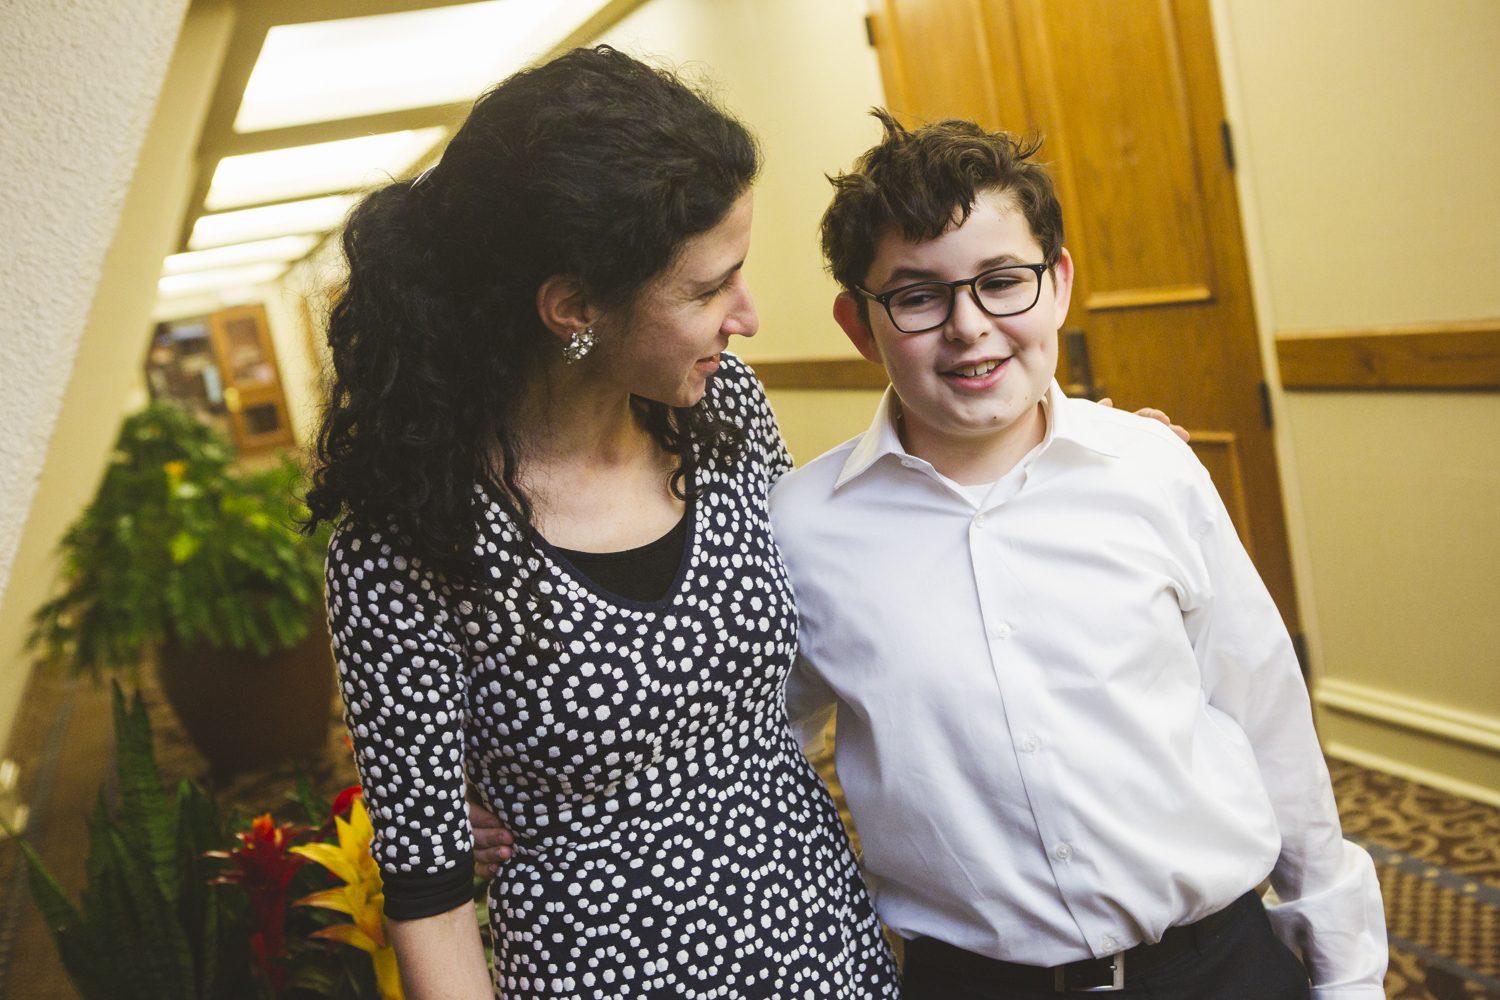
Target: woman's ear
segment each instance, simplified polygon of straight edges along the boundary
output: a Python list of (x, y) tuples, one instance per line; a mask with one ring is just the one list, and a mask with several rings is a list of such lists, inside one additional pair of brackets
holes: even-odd
[(860, 305), (847, 290), (839, 293), (834, 302), (833, 314), (836, 321), (862, 356), (868, 360), (879, 364), (883, 364), (873, 333), (865, 317), (861, 315)]
[(536, 306), (540, 319), (554, 335), (565, 341), (592, 325), (597, 317), (589, 307), (582, 289), (575, 278), (567, 275), (555, 275), (544, 280), (537, 290)]

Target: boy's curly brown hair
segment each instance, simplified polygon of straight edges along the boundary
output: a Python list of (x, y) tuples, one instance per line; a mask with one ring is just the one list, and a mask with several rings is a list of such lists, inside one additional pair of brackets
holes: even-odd
[[(1009, 193), (1026, 219), (1050, 269), (1058, 262), (1063, 246), (1063, 219), (1050, 176), (1042, 165), (1029, 161), (1041, 146), (1040, 140), (1026, 141), (1006, 132), (990, 132), (974, 122), (949, 118), (908, 130), (882, 109), (873, 110), (885, 129), (885, 137), (857, 160), (852, 171), (829, 178), (836, 192), (821, 221), (821, 246), (833, 277), (850, 294), (863, 283), (874, 260), (877, 241), (887, 226), (894, 226), (908, 241), (934, 240), (952, 226), (965, 223), (978, 194), (991, 190)], [(855, 295), (864, 316), (867, 304), (863, 297)]]

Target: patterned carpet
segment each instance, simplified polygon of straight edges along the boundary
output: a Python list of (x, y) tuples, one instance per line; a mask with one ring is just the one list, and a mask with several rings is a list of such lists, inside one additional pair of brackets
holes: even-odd
[[(1379, 772), (1332, 759), (1328, 760), (1345, 835), (1368, 849), (1376, 862), (1384, 894), (1391, 954), (1385, 985), (1388, 1000), (1500, 1000), (1500, 810)], [(833, 726), (830, 722), (824, 751), (814, 762), (833, 793), (857, 848), (858, 842), (832, 766)]]
[(1500, 1000), (1500, 810), (1357, 765), (1329, 760), (1345, 836), (1365, 846), (1376, 860), (1383, 888), (1392, 955), (1385, 991), (1392, 1000)]

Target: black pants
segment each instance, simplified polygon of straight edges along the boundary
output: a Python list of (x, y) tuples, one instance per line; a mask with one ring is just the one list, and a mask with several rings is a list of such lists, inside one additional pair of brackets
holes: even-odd
[[(1132, 977), (1127, 961), (1125, 990), (1101, 995), (1155, 1000), (1309, 1000), (1310, 989), (1306, 971), (1295, 955), (1273, 935), (1264, 907), (1257, 901), (1255, 906), (1247, 906), (1212, 938), (1190, 948), (1163, 965)], [(903, 1000), (1060, 1000), (1070, 994), (1025, 990), (991, 981), (908, 963), (903, 970)]]

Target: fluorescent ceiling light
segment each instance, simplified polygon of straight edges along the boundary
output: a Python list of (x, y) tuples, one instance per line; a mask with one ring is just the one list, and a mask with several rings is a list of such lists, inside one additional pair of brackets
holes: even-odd
[(446, 132), (443, 128), (437, 127), (373, 135), (225, 157), (219, 161), (204, 207), (212, 211), (361, 188), (397, 177), (425, 156)]
[(331, 230), (341, 225), (357, 200), (357, 195), (332, 196), (202, 216), (196, 221), (188, 248), (198, 250), (288, 235), (300, 235)]
[(211, 249), (170, 255), (164, 260), (162, 275), (167, 276), (238, 265), (276, 261), (289, 262), (299, 259), (311, 251), (321, 237), (314, 235), (288, 236), (273, 239), (228, 245)]
[(238, 267), (224, 268), (163, 277), (158, 281), (159, 294), (165, 298), (178, 297), (223, 287), (262, 284), (276, 280), (289, 269), (287, 262), (268, 262)]
[(236, 131), (246, 132), (367, 115), (375, 113), (469, 101), (577, 28), (604, 6), (607, 0), (488, 0), (484, 2), (275, 27), (270, 29), (246, 88), (235, 123)]

